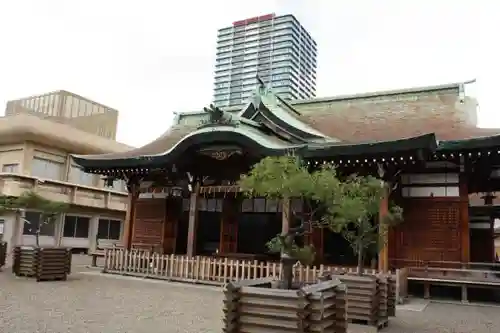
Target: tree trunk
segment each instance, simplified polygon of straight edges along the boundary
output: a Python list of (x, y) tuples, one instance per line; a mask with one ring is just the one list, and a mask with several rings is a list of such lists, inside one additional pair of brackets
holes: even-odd
[(39, 220), (37, 223), (35, 235), (36, 247), (39, 247), (40, 243), (39, 245), (39, 239), (41, 228), (41, 224)]
[(358, 275), (363, 275), (363, 248), (362, 246), (358, 246), (358, 268), (357, 266)]
[(292, 288), (293, 276), (293, 266), (295, 263), (297, 261), (286, 254), (282, 254), (281, 262), (282, 264), (282, 288), (286, 289), (290, 289)]

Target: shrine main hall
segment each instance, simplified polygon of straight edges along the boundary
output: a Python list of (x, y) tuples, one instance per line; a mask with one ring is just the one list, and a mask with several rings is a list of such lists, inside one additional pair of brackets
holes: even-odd
[[(252, 98), (243, 107), (221, 110), (214, 105), (199, 112), (177, 113), (172, 126), (160, 137), (142, 147), (122, 153), (98, 155), (73, 156), (74, 161), (88, 172), (102, 175), (110, 181), (121, 179), (127, 180), (130, 201), (123, 236), (123, 245), (128, 248), (149, 248), (159, 253), (216, 256), (251, 256), (273, 260), (272, 255), (267, 253), (266, 242), (296, 221), (284, 219), (282, 201), (243, 196), (237, 184), (238, 179), (263, 157), (295, 153), (313, 170), (324, 163), (333, 163), (341, 173), (379, 174), (396, 185), (390, 199), (404, 208), (404, 221), (389, 232), (387, 244), (381, 251), (370, 255), (381, 265), (392, 269), (424, 261), (467, 263), (471, 262), (492, 263), (495, 259), (493, 222), (498, 213), (495, 193), (500, 185), (500, 129), (477, 128), (477, 101), (465, 94), (469, 82), (435, 86), (295, 101), (285, 101), (262, 84), (257, 87)], [(346, 241), (339, 235), (321, 228), (312, 228), (305, 233), (304, 242), (315, 245), (318, 262), (355, 266), (356, 258)], [(297, 197), (288, 203), (299, 213), (306, 208)]]

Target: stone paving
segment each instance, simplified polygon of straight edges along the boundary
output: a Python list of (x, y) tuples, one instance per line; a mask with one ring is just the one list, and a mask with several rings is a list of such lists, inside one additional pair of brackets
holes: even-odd
[[(66, 282), (36, 282), (32, 280), (14, 277), (7, 267), (0, 274), (0, 332), (31, 333), (108, 333), (178, 333), (182, 332), (197, 333), (208, 332), (212, 333), (221, 332), (221, 316), (222, 296), (220, 288), (168, 283), (168, 282), (101, 275), (97, 272), (91, 272), (84, 268), (88, 258), (75, 256), (74, 261), (74, 272)], [(389, 333), (500, 333), (500, 307), (471, 306), (431, 303), (422, 311), (399, 310), (396, 318), (392, 318), (389, 327), (381, 331)]]

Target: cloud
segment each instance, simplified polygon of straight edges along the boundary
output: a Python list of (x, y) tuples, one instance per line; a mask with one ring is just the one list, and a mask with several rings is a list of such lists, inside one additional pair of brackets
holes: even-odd
[(164, 132), (171, 123), (174, 111), (199, 110), (211, 101), (217, 29), (230, 25), (233, 21), (271, 12), (295, 14), (316, 40), (319, 48), (318, 92), (321, 96), (434, 84), (478, 78), (477, 92), (481, 105), (480, 124), (499, 125), (496, 114), (496, 82), (499, 72), (495, 32), (500, 30), (499, 24), (493, 14), (500, 10), (498, 2), (486, 0), (401, 1), (385, 0), (374, 2), (363, 0), (342, 1), (310, 0), (241, 1), (217, 0), (208, 2), (189, 0), (174, 2), (147, 0), (142, 1), (118, 0), (18, 0), (0, 2), (0, 103), (16, 98), (58, 89), (69, 90), (120, 110), (119, 139), (134, 145), (144, 144)]

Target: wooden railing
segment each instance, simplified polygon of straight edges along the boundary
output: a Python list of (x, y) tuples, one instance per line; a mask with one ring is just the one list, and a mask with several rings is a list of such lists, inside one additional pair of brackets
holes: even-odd
[[(107, 273), (146, 277), (175, 281), (220, 285), (224, 285), (229, 282), (247, 279), (255, 279), (269, 277), (281, 278), (281, 262), (276, 262), (249, 260), (241, 260), (201, 256), (191, 257), (180, 255), (163, 255), (141, 250), (128, 250), (117, 248), (105, 249), (105, 257), (103, 271)], [(315, 283), (319, 278), (327, 273), (335, 274), (344, 273), (356, 273), (356, 268), (349, 268), (338, 266), (325, 265), (311, 266), (303, 266), (297, 263), (294, 270), (294, 276), (295, 282), (310, 283)], [(407, 294), (407, 269), (399, 269), (389, 273), (395, 277), (397, 287), (396, 294), (397, 302), (405, 298)], [(364, 269), (364, 274), (378, 274), (376, 269)]]
[(427, 267), (457, 269), (473, 269), (492, 270), (492, 271), (496, 270), (500, 271), (500, 262), (472, 262), (450, 261), (444, 261), (422, 260), (416, 260), (402, 259), (390, 258), (389, 261), (390, 267), (394, 268), (397, 267)]

